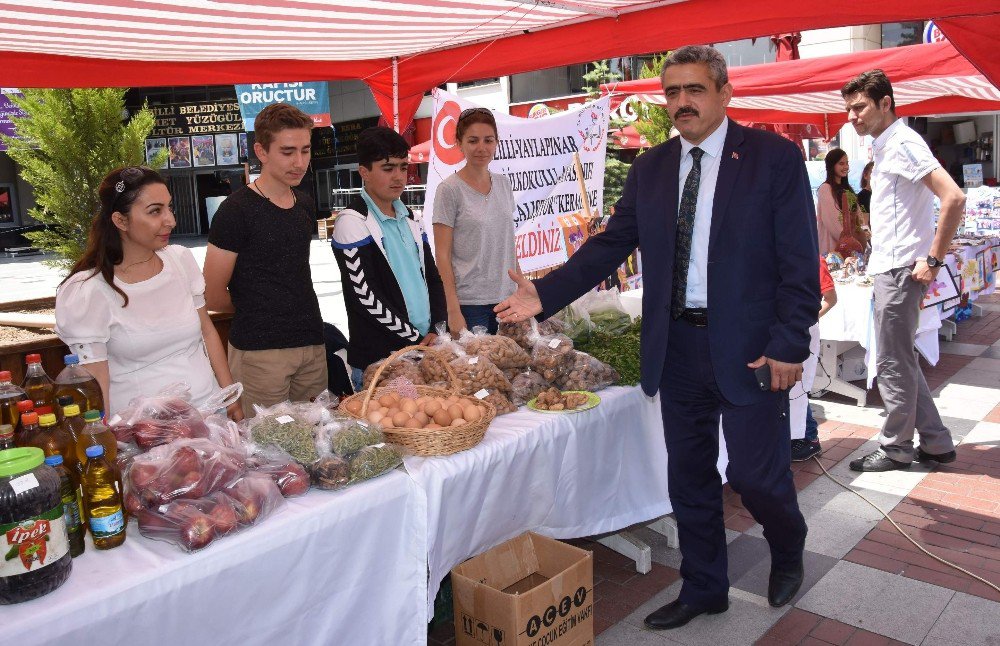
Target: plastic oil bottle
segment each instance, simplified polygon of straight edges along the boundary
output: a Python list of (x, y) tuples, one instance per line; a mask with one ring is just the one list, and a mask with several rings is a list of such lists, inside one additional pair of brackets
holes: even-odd
[(27, 354), (26, 359), (26, 373), (22, 387), (26, 394), (34, 403), (36, 409), (43, 406), (55, 406), (55, 387), (52, 381), (45, 372), (42, 366), (40, 354)]
[(104, 447), (99, 444), (86, 448), (87, 461), (82, 475), (82, 499), (95, 547), (101, 550), (111, 549), (122, 544), (126, 537), (126, 527), (121, 497), (116, 486), (116, 471), (104, 456)]
[(57, 454), (62, 455), (66, 468), (73, 472), (77, 472), (79, 460), (74, 445), (70, 436), (57, 422), (54, 414), (48, 413), (46, 414), (38, 415), (38, 430), (28, 442), (28, 446), (35, 446), (42, 449), (46, 457)]
[(65, 466), (61, 455), (56, 454), (45, 458), (45, 464), (55, 469), (60, 479), (60, 494), (63, 506), (63, 514), (69, 541), (69, 548), (71, 556), (75, 558), (85, 552), (85, 543), (84, 539), (85, 529), (82, 524), (77, 490), (70, 473)]
[(17, 408), (17, 403), (27, 397), (25, 391), (12, 383), (11, 373), (8, 371), (0, 371), (0, 424), (8, 424), (16, 428), (18, 424), (20, 413)]
[(64, 356), (65, 367), (57, 376), (54, 383), (56, 397), (71, 396), (81, 411), (96, 410), (103, 414), (104, 406), (101, 388), (96, 379), (85, 369), (79, 365), (79, 358), (75, 353)]
[(0, 424), (0, 451), (15, 448), (14, 437), (14, 427), (9, 424)]
[(75, 404), (72, 403), (62, 408), (62, 426), (65, 431), (71, 438), (75, 451), (79, 442), (79, 438), (86, 423), (80, 413), (80, 408)]
[(19, 439), (23, 434), (24, 418), (24, 414), (33, 411), (34, 405), (31, 400), (25, 399), (26, 400), (19, 401), (16, 406), (19, 417), (18, 423), (14, 425), (15, 429), (15, 444), (18, 446), (24, 446)]
[(117, 440), (113, 433), (101, 421), (99, 412), (95, 410), (89, 410), (84, 413), (83, 420), (84, 424), (77, 438), (76, 449), (76, 455), (82, 466), (86, 461), (86, 451), (88, 447), (99, 445), (103, 447), (105, 457), (110, 465), (115, 465), (117, 460)]

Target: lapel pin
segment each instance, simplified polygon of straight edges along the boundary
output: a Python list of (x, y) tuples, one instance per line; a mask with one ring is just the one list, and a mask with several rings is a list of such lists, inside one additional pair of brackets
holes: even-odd
[(732, 159), (737, 160), (739, 160), (739, 154), (736, 152), (732, 152)]

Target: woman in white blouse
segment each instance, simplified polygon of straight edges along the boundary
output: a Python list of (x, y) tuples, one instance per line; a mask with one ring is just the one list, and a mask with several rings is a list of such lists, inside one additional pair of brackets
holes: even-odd
[[(846, 192), (849, 204), (855, 208), (858, 203), (857, 196), (847, 180), (850, 168), (847, 154), (843, 149), (835, 148), (829, 151), (824, 159), (827, 174), (827, 178), (817, 191), (817, 211), (819, 251), (822, 256), (836, 250), (843, 230), (842, 197)], [(856, 236), (862, 241), (868, 236), (862, 231), (867, 228), (867, 213), (858, 213), (861, 219), (855, 222)]]
[[(224, 348), (205, 307), (205, 280), (189, 249), (168, 243), (171, 232), (176, 225), (169, 191), (162, 176), (146, 167), (125, 167), (110, 172), (99, 185), (100, 209), (91, 226), (87, 248), (58, 289), (56, 301), (56, 332), (101, 385), (109, 416), (123, 409), (135, 396), (155, 394), (168, 385), (182, 380), (190, 386), (191, 403), (199, 407), (220, 388), (233, 383)], [(228, 407), (231, 418), (242, 418), (238, 403)]]

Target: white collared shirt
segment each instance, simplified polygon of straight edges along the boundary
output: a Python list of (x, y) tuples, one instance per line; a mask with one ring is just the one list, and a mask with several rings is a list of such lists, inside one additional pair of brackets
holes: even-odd
[[(714, 199), (722, 152), (728, 130), (728, 117), (722, 122), (698, 147), (704, 151), (700, 162), (701, 173), (687, 279), (686, 300), (686, 308), (707, 308), (708, 258), (708, 251)], [(685, 182), (694, 162), (689, 150), (696, 146), (681, 137), (681, 156), (679, 174), (678, 207), (682, 196)]]
[(870, 219), (872, 252), (869, 260), (868, 274), (876, 274), (911, 265), (919, 258), (927, 256), (934, 237), (933, 208), (933, 193), (921, 180), (940, 165), (921, 136), (905, 124), (903, 119), (898, 119), (873, 141), (873, 155), (874, 165), (871, 177)]

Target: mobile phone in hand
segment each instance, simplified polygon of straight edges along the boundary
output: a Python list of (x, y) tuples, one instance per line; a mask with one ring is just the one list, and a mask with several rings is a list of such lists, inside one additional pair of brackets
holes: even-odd
[(770, 368), (769, 364), (766, 363), (754, 370), (755, 377), (759, 388), (763, 391), (767, 391), (771, 390), (771, 381), (772, 381)]

